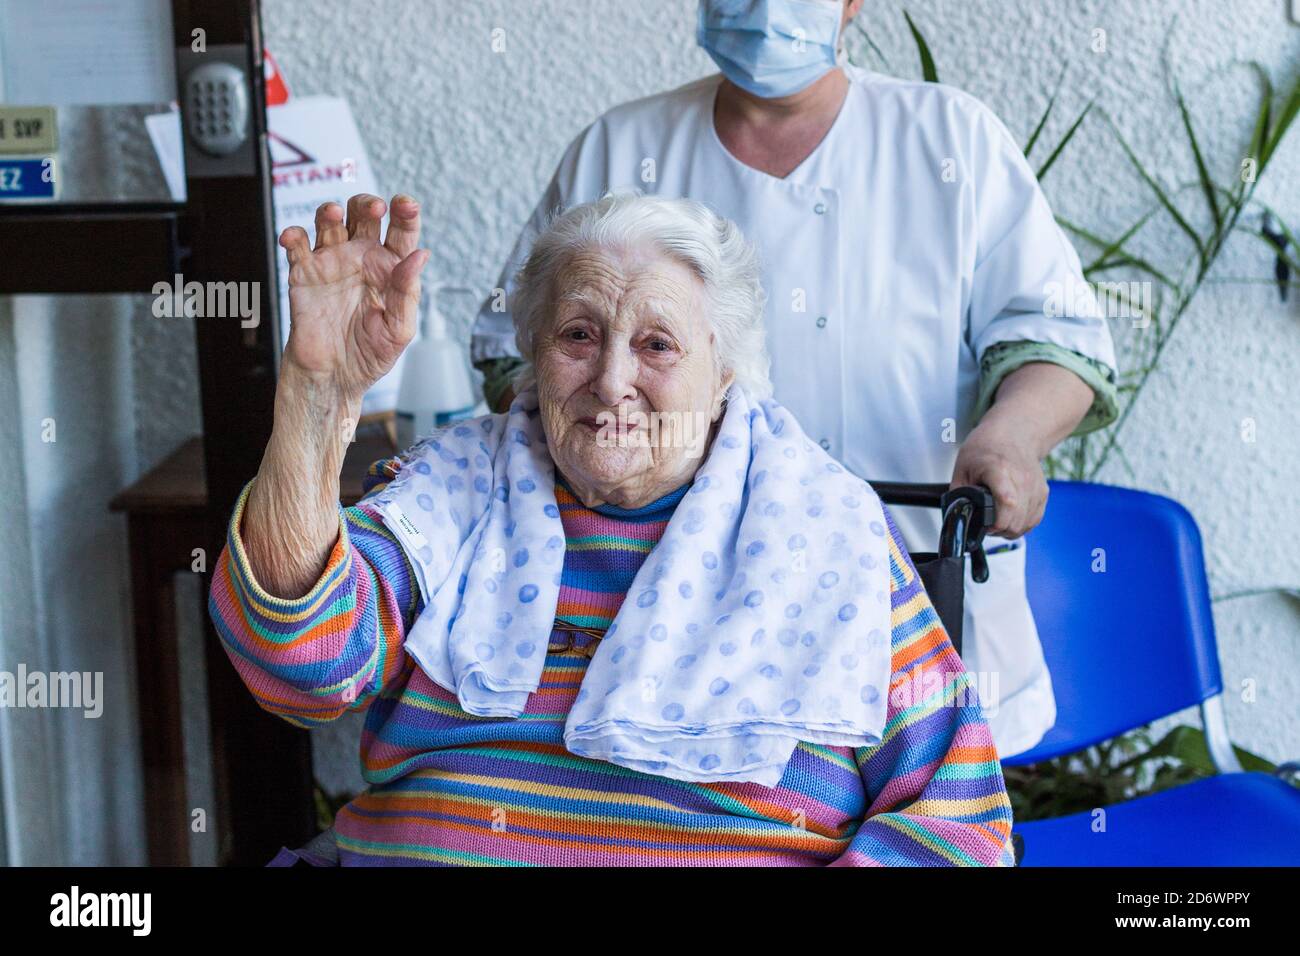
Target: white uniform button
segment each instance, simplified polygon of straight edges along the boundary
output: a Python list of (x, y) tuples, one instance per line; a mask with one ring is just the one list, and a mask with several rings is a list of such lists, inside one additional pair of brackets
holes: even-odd
[(822, 328), (826, 327), (828, 320), (826, 316), (820, 316), (816, 321), (817, 327)]
[(823, 438), (819, 443), (821, 447), (825, 450), (829, 450), (831, 446), (829, 440)]
[(827, 210), (826, 204), (818, 202), (814, 208), (815, 213), (818, 215), (823, 215)]

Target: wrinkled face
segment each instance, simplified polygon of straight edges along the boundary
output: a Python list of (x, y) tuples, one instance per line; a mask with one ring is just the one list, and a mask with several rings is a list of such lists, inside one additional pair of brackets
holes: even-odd
[(651, 249), (603, 250), (576, 252), (554, 276), (549, 319), (535, 336), (533, 346), (540, 412), (554, 463), (587, 505), (608, 502), (623, 507), (639, 507), (688, 482), (702, 462), (732, 374), (718, 372), (704, 286), (688, 267)]

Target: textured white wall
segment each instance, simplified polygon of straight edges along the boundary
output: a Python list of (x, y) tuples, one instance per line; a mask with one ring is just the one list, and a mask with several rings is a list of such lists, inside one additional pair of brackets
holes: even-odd
[[(139, 302), (76, 299), (0, 309), (0, 401), (19, 416), (0, 421), (0, 491), (30, 519), (0, 528), (0, 645), (9, 661), (49, 656), (48, 668), (104, 668), (112, 690), (105, 715), (89, 735), (60, 718), (34, 729), (0, 713), (0, 761), (11, 774), (16, 761), (52, 748), (65, 754), (63, 772), (39, 781), (29, 775), (6, 791), (10, 844), (23, 843), (25, 862), (130, 863), (143, 861), (125, 573), (125, 523), (102, 510), (109, 497), (198, 429), (192, 329), (152, 318)], [(613, 104), (686, 82), (714, 69), (694, 43), (694, 0), (265, 0), (265, 37), (296, 94), (329, 93), (348, 97), (386, 192), (406, 190), (424, 199), (434, 257), (426, 276), (490, 286), (565, 145), (586, 123)], [(1024, 142), (1066, 59), (1070, 79), (1045, 140), (1053, 143), (1089, 98), (1110, 112), (1138, 152), (1167, 184), (1194, 179), (1159, 60), (1175, 17), (1169, 50), (1199, 121), (1216, 173), (1227, 179), (1248, 135), (1253, 99), (1241, 73), (1217, 74), (1232, 59), (1258, 59), (1281, 81), (1300, 71), (1300, 28), (1288, 22), (1284, 0), (909, 0), (908, 7), (932, 43), (942, 78), (986, 100)], [(1215, 595), (1266, 587), (1300, 588), (1299, 520), (1287, 504), (1300, 463), (1295, 372), (1300, 366), (1299, 288), (1285, 307), (1270, 286), (1225, 280), (1271, 275), (1271, 264), (1255, 239), (1236, 238), (1173, 343), (1128, 426), (1123, 444), (1133, 472), (1114, 467), (1104, 479), (1166, 493), (1188, 504), (1202, 526)], [(1300, 755), (1300, 605), (1274, 595), (1216, 604), (1231, 729), (1237, 741), (1275, 761)], [(1091, 121), (1044, 183), (1056, 210), (1087, 227), (1113, 234), (1145, 210), (1148, 199), (1100, 123)], [(917, 75), (916, 56), (897, 3), (867, 0), (861, 19), (899, 74)], [(316, 735), (320, 775), (330, 786), (357, 786), (358, 720)], [(1300, 135), (1293, 134), (1258, 194), (1300, 227)], [(83, 416), (83, 440), (63, 443), (53, 477), (30, 438), (43, 410), (53, 404), (69, 424)], [(1144, 253), (1165, 263), (1187, 249), (1177, 232), (1162, 225), (1140, 243)], [(157, 174), (140, 168), (135, 143), (102, 144), (125, 183)], [(73, 605), (65, 575), (95, 582), (109, 612)], [(1107, 31), (1107, 53), (1094, 55), (1089, 44), (1096, 27)], [(1242, 443), (1240, 422), (1257, 421), (1258, 442)], [(1254, 704), (1235, 693), (1244, 679), (1258, 682)], [(187, 668), (187, 691), (202, 689), (201, 667)], [(881, 67), (854, 38), (855, 61)], [(493, 29), (504, 29), (505, 52), (491, 50)], [(79, 528), (89, 545), (59, 543)], [(186, 733), (204, 729), (192, 706)], [(467, 335), (469, 308), (460, 306), (460, 331)], [(199, 773), (193, 802), (206, 805)]]

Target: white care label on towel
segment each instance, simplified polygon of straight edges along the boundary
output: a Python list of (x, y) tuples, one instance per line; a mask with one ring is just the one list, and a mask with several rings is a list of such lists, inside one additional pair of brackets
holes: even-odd
[(428, 553), (428, 539), (411, 521), (399, 504), (393, 501), (388, 501), (379, 505), (386, 519), (385, 524), (400, 540), (405, 547), (424, 601), (427, 605), (429, 598), (428, 590), (424, 577), (424, 567), (425, 559), (420, 552)]
[(394, 522), (389, 528), (399, 535), (416, 550), (429, 546), (427, 539), (413, 524), (398, 504), (390, 501), (383, 505), (384, 513)]

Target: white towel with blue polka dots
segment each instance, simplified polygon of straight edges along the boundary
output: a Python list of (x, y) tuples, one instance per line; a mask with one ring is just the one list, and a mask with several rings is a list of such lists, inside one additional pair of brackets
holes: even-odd
[[(872, 489), (808, 439), (787, 410), (772, 401), (754, 403), (734, 385), (718, 431), (688, 491), (636, 576), (615, 619), (590, 662), (565, 724), (564, 743), (569, 752), (652, 774), (696, 782), (751, 782), (774, 788), (799, 742), (854, 747), (878, 745), (884, 730), (891, 660), (888, 538), (882, 506)], [(534, 389), (521, 392), (508, 411), (446, 426), (408, 449), (395, 479), (366, 502), (377, 506), (410, 557), (426, 605), (406, 637), (405, 648), (433, 681), (455, 694), (466, 713), (488, 717), (519, 717), (540, 682), (557, 604), (566, 542)]]

